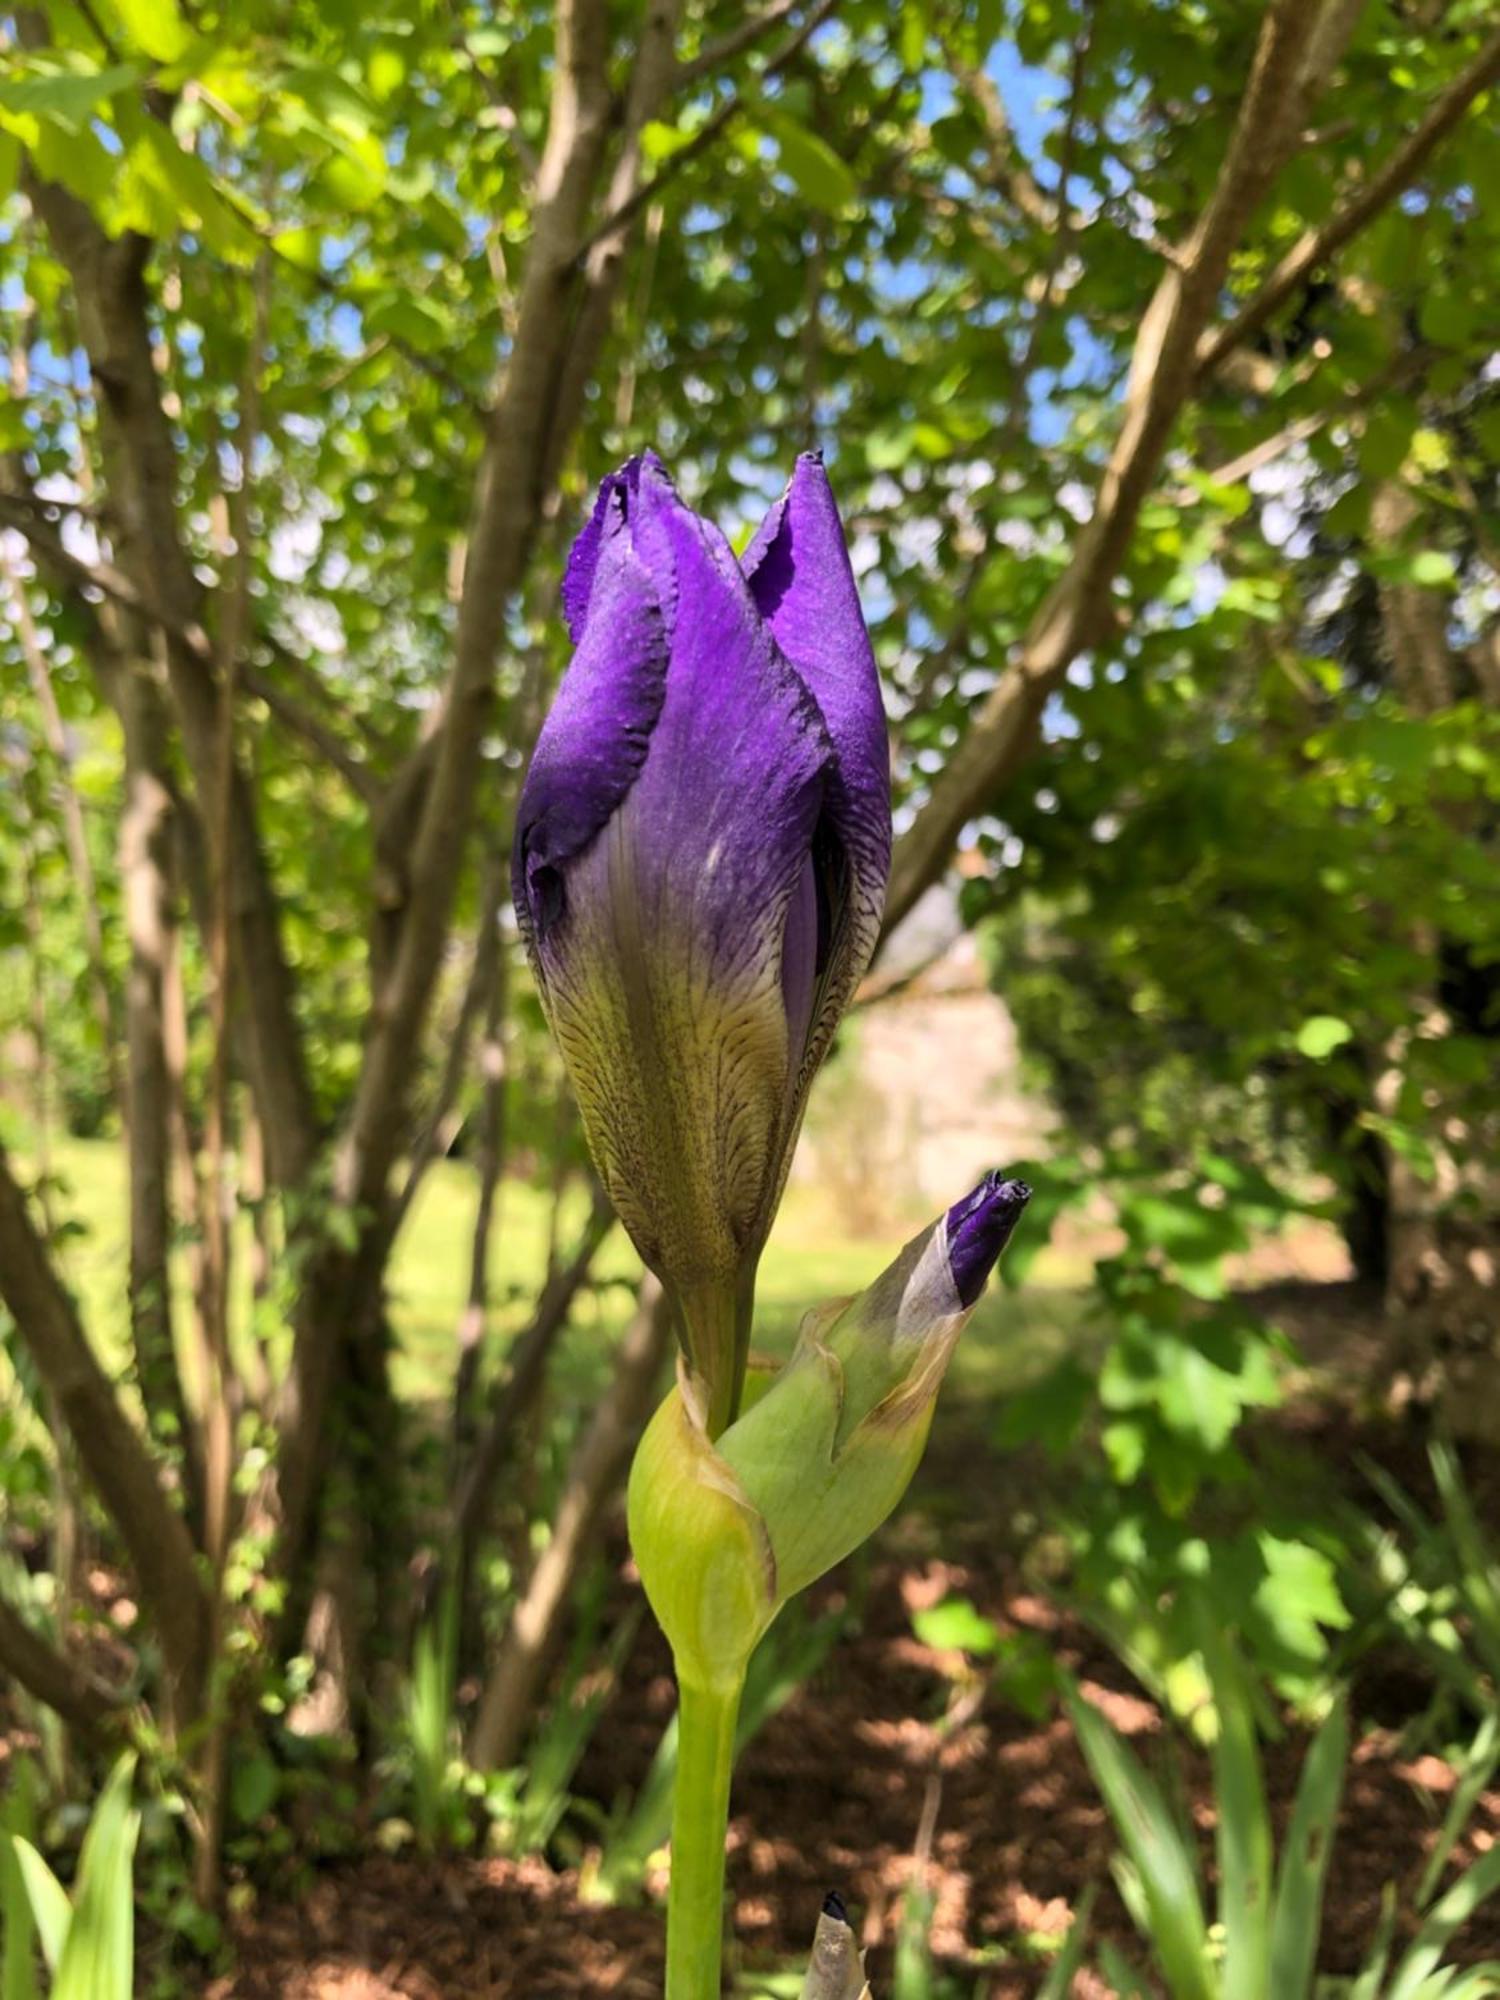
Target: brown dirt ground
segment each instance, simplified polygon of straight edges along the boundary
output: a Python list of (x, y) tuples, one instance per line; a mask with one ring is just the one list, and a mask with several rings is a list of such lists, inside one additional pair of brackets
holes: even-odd
[[(1022, 2000), (1038, 1991), (1046, 1958), (1036, 1941), (1064, 1930), (1086, 1884), (1104, 1880), (1115, 1841), (1066, 1721), (1035, 1723), (993, 1697), (945, 1740), (939, 1727), (954, 1665), (914, 1639), (909, 1612), (957, 1588), (1008, 1629), (1040, 1631), (1116, 1724), (1140, 1742), (1162, 1733), (1159, 1712), (1089, 1630), (1052, 1607), (1024, 1576), (1014, 1516), (1038, 1512), (1040, 1467), (998, 1463), (955, 1427), (940, 1432), (914, 1493), (871, 1570), (864, 1621), (747, 1749), (736, 1777), (728, 1868), (738, 1969), (749, 1974), (805, 1952), (824, 1891), (836, 1885), (859, 1914), (876, 1994), (890, 1991), (891, 1948), (925, 1803), (939, 1785), (928, 1881), (936, 1900), (933, 1941), (941, 1962), (980, 2000)], [(206, 1986), (207, 2000), (640, 2000), (661, 1991), (661, 1921), (658, 1909), (602, 1909), (580, 1899), (578, 1874), (531, 1860), (468, 1859), (441, 1866), (382, 1856), (324, 1874), (297, 1903), (267, 1904), (238, 1926), (238, 1970)], [(1420, 1680), (1396, 1661), (1367, 1671), (1357, 1688), (1358, 1736), (1328, 1886), (1324, 1970), (1349, 1973), (1364, 1955), (1387, 1880), (1411, 1882), (1434, 1838), (1454, 1780), (1436, 1756), (1402, 1761), (1396, 1730), (1426, 1699)], [(576, 1789), (606, 1806), (640, 1780), (672, 1703), (667, 1653), (654, 1629), (643, 1634), (580, 1772)], [(1304, 1405), (1281, 1414), (1276, 1426), (1336, 1468), (1363, 1444), (1417, 1488), (1425, 1484), (1415, 1436)], [(1356, 1340), (1362, 1315), (1345, 1287), (1318, 1287), (1317, 1297), (1279, 1300), (1283, 1323), (1304, 1313), (1313, 1345)], [(1285, 1818), (1305, 1745), (1294, 1734), (1266, 1752), (1272, 1809)], [(1456, 1958), (1500, 1956), (1500, 1907), (1471, 1923)], [(1134, 1948), (1134, 1933), (1110, 1886), (1096, 1907), (1094, 1932)], [(1500, 1839), (1500, 1790), (1482, 1799), (1464, 1858)], [(1206, 1768), (1190, 1769), (1195, 1817), (1207, 1846), (1213, 1836)], [(937, 1531), (923, 1504), (957, 1493), (964, 1511)], [(1476, 1491), (1493, 1520), (1500, 1481), (1480, 1467)], [(1109, 1989), (1083, 1974), (1075, 2000), (1103, 2000)]]

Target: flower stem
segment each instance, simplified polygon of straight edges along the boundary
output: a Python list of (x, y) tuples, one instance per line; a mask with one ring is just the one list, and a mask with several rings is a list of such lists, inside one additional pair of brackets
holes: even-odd
[(711, 1689), (680, 1683), (677, 1764), (672, 1831), (665, 2000), (719, 2000), (722, 1939), (725, 1847), (737, 1717), (743, 1681)]

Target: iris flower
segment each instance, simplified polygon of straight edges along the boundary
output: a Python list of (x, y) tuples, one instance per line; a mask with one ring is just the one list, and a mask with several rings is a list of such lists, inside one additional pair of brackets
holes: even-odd
[(837, 509), (819, 457), (800, 457), (789, 486), (738, 561), (722, 533), (683, 503), (657, 456), (648, 452), (608, 477), (567, 564), (562, 603), (576, 650), (537, 745), (520, 801), (513, 864), (514, 900), (544, 1005), (572, 1080), (598, 1169), (624, 1226), (672, 1299), (687, 1360), (716, 1436), (738, 1411), (757, 1263), (774, 1217), (813, 1076), (876, 945), (890, 859), (888, 752), (879, 684)]

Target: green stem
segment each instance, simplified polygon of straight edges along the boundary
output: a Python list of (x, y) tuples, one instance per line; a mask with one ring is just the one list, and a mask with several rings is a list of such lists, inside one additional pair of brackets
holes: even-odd
[(743, 1680), (726, 1687), (706, 1688), (680, 1683), (677, 1762), (672, 1831), (665, 2000), (719, 2000), (723, 1917), (725, 1843), (737, 1717)]

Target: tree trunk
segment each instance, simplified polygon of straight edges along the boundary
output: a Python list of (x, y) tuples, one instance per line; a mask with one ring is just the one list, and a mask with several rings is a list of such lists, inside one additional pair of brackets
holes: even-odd
[[(1438, 1091), (1421, 1080), (1422, 1047), (1455, 1031), (1494, 1033), (1484, 994), (1454, 972), (1462, 953), (1419, 913), (1409, 935), (1431, 966), (1428, 990), (1413, 995), (1412, 1023), (1391, 1041), (1386, 1068), (1376, 1085), (1376, 1106), (1388, 1117), (1408, 1116), (1413, 1087), (1420, 1091), (1432, 1166), (1423, 1173), (1401, 1147), (1387, 1147), (1391, 1199), (1386, 1294), (1392, 1326), (1391, 1371), (1399, 1386), (1436, 1405), (1457, 1434), (1500, 1442), (1500, 1111), (1479, 1092)], [(1394, 687), (1410, 714), (1435, 717), (1473, 692), (1466, 682), (1470, 664), (1449, 645), (1447, 593), (1402, 580), (1380, 584), (1380, 610)], [(1372, 504), (1371, 533), (1378, 547), (1394, 553), (1409, 542), (1420, 521), (1419, 503), (1406, 485), (1391, 479), (1380, 486)], [(1454, 840), (1480, 838), (1477, 828), (1454, 807)], [(1454, 1020), (1472, 992), (1478, 992), (1478, 1020)]]
[(138, 657), (125, 663), (121, 699), (125, 755), (126, 797), (120, 832), (120, 871), (130, 958), (126, 984), (127, 1114), (129, 1185), (129, 1311), (137, 1374), (150, 1433), (171, 1460), (181, 1465), (189, 1522), (201, 1534), (204, 1473), (198, 1437), (185, 1397), (175, 1344), (170, 1273), (173, 1088), (169, 1061), (166, 991), (174, 922), (170, 889), (173, 807), (162, 776), (167, 760), (166, 718), (149, 663)]
[(125, 1417), (113, 1389), (88, 1344), (71, 1299), (61, 1285), (4, 1153), (0, 1148), (0, 1291), (38, 1372), (54, 1396), (73, 1437), (81, 1465), (111, 1517), (132, 1564), (141, 1595), (163, 1646), (173, 1719), (180, 1728), (198, 1713), (206, 1681), (208, 1608), (198, 1571), (196, 1550), (182, 1516), (174, 1509), (146, 1446)]

